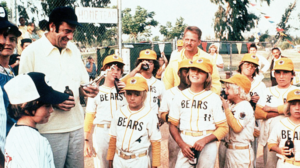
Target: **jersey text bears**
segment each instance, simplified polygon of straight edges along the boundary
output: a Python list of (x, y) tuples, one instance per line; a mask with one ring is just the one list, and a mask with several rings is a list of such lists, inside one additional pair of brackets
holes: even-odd
[[(145, 123), (136, 121), (129, 120), (127, 126), (127, 128), (132, 129), (139, 130), (137, 131), (142, 131), (143, 127), (143, 124)], [(118, 122), (117, 126), (118, 125), (119, 126), (126, 127), (127, 119), (126, 117), (119, 117)]]
[[(123, 99), (123, 95), (125, 94), (111, 93), (110, 95), (110, 99), (113, 100), (118, 100), (122, 101)], [(108, 94), (100, 94), (100, 102), (107, 101), (109, 101), (109, 97)]]
[(196, 100), (190, 101), (192, 100), (182, 100), (181, 103), (181, 108), (191, 108), (200, 109), (198, 108), (206, 110), (207, 108), (207, 106), (208, 102), (206, 101)]
[[(293, 132), (294, 131), (288, 130), (281, 130), (281, 139), (286, 139), (286, 140), (290, 137), (292, 140)], [(294, 138), (294, 140), (299, 140), (299, 137), (300, 131), (295, 131)]]

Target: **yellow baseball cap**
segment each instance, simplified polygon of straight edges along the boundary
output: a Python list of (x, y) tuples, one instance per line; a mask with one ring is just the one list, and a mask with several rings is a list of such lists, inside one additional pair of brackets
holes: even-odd
[(291, 59), (287, 58), (281, 58), (275, 62), (274, 69), (272, 70), (281, 70), (290, 71), (294, 71), (294, 65)]
[(180, 62), (179, 61), (178, 67), (178, 71), (182, 68), (189, 68), (191, 64), (189, 63), (193, 60), (187, 59), (184, 60)]
[(118, 62), (119, 63), (124, 64), (123, 61), (124, 60), (120, 57), (114, 54), (108, 56), (104, 59), (103, 63), (103, 67), (107, 64), (114, 62)]
[(142, 50), (139, 55), (139, 58), (138, 59), (154, 60), (157, 60), (157, 55), (155, 51), (148, 49), (144, 50)]
[(251, 88), (251, 82), (245, 75), (239, 74), (235, 74), (235, 75), (228, 79), (221, 80), (221, 82), (230, 83), (235, 84), (244, 89), (245, 93), (247, 93), (248, 94)]
[(179, 40), (178, 39), (177, 44), (178, 47), (183, 46), (183, 40)]
[(213, 70), (213, 66), (210, 60), (206, 58), (195, 58), (195, 60), (194, 58), (192, 62), (191, 59), (189, 62), (190, 66), (188, 67), (193, 68), (191, 67), (197, 68), (206, 72), (212, 74)]
[(288, 102), (291, 101), (296, 100), (300, 100), (300, 89), (296, 89), (291, 91), (290, 91), (287, 96), (287, 100)]
[(241, 61), (244, 61), (249, 62), (255, 64), (258, 66), (259, 64), (259, 59), (256, 55), (249, 53), (248, 53), (244, 55)]
[(127, 78), (126, 85), (123, 89), (123, 90), (127, 90), (142, 91), (148, 91), (148, 85), (146, 79), (145, 79), (142, 77), (132, 77), (128, 79)]

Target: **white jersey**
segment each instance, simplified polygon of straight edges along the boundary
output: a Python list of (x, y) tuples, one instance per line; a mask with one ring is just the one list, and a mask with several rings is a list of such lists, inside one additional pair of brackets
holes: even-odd
[[(149, 89), (147, 93), (147, 97), (144, 103), (147, 106), (151, 107), (152, 110), (157, 114), (158, 114), (158, 99), (163, 100), (163, 96), (165, 91), (165, 87), (162, 81), (161, 81), (157, 79), (153, 76), (149, 79), (146, 79)], [(135, 76), (143, 77), (144, 78), (141, 74), (137, 73)]]
[(243, 145), (244, 144), (249, 144), (251, 143), (249, 142), (254, 140), (253, 131), (254, 133), (255, 120), (253, 108), (251, 106), (249, 102), (244, 100), (235, 105), (231, 110), (231, 111), (233, 114), (235, 119), (237, 119), (239, 124), (243, 127), (243, 130), (239, 133), (235, 133), (231, 127), (229, 127), (229, 132), (226, 137), (226, 142)]
[(178, 86), (176, 86), (172, 88), (167, 90), (164, 95), (164, 99), (162, 99), (159, 110), (159, 112), (169, 112), (170, 110), (171, 104), (173, 100), (175, 95), (181, 92), (178, 88)]
[(257, 95), (261, 97), (266, 89), (266, 85), (260, 80), (256, 80), (254, 79), (251, 83), (250, 96)]
[(93, 122), (93, 124), (110, 124), (115, 112), (116, 111), (121, 108), (125, 103), (126, 105), (126, 100), (124, 94), (118, 94), (116, 91), (115, 87), (111, 88), (102, 85), (102, 86), (99, 87), (99, 92), (97, 96), (93, 98), (89, 97), (88, 100), (86, 110), (87, 113), (92, 113), (96, 112), (95, 118)]
[(222, 109), (222, 103), (220, 97), (216, 94), (211, 91), (206, 91), (204, 90), (198, 93), (194, 93), (188, 88), (175, 95), (169, 114), (169, 118), (175, 121), (179, 121), (179, 129), (183, 131), (199, 131), (214, 130), (216, 129), (216, 125), (221, 123), (226, 122), (225, 114)]
[(6, 138), (6, 126), (7, 118), (4, 102), (2, 89), (0, 87), (0, 149), (4, 155), (5, 140)]
[(143, 152), (149, 149), (151, 141), (161, 141), (161, 135), (160, 130), (158, 126), (158, 119), (155, 113), (153, 113), (150, 107), (144, 106), (138, 111), (131, 111), (127, 104), (117, 111), (114, 118), (113, 118), (110, 130), (110, 135), (116, 138), (117, 142), (116, 143), (116, 148), (120, 151), (130, 153), (136, 153)]
[[(284, 118), (278, 122), (272, 131), (268, 140), (268, 144), (276, 144), (281, 148), (285, 146), (285, 143), (290, 137), (293, 142), (294, 142), (294, 149), (299, 148), (300, 146), (295, 146), (299, 144), (300, 136), (300, 129), (299, 125), (295, 124), (287, 117)], [(282, 155), (277, 153), (276, 155), (280, 158), (284, 159), (286, 157)], [(294, 139), (293, 137), (294, 135)]]
[(24, 126), (14, 125), (11, 129), (7, 137), (7, 142), (5, 146), (5, 167), (8, 168), (55, 168), (54, 164), (53, 155), (50, 144), (47, 139), (40, 134), (36, 129), (28, 126)]
[[(263, 107), (267, 105), (268, 106), (273, 107), (277, 107), (284, 104), (286, 102), (287, 94), (291, 91), (297, 88), (296, 86), (290, 85), (289, 88), (285, 89), (279, 89), (278, 86), (275, 86), (267, 88), (264, 93), (260, 98), (257, 104), (257, 106)], [(259, 143), (264, 146), (265, 146), (272, 130), (279, 121), (284, 117), (283, 115), (279, 115), (279, 116), (265, 120), (262, 121), (261, 126), (260, 134), (259, 139)]]

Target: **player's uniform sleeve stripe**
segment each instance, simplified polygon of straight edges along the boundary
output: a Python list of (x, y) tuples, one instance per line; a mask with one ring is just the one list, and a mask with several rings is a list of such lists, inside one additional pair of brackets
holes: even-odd
[(169, 122), (177, 127), (179, 124), (179, 120), (173, 118), (169, 116)]

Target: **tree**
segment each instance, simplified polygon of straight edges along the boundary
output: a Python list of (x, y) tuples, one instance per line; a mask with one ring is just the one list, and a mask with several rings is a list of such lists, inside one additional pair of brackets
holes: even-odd
[(159, 36), (156, 36), (152, 38), (152, 41), (160, 41)]
[[(25, 4), (23, 1), (19, 0), (20, 2), (18, 6), (19, 15), (24, 17), (29, 20), (30, 19), (34, 22), (37, 18), (37, 21), (42, 20), (38, 17), (45, 17), (50, 15), (51, 11), (55, 8), (59, 6), (70, 6), (74, 8), (79, 6), (88, 7), (98, 7), (103, 8), (107, 6), (110, 2), (110, 0), (80, 0), (80, 2), (76, 0), (47, 0), (41, 1), (41, 4), (34, 4), (29, 1)], [(92, 45), (98, 46), (103, 44), (108, 45), (113, 45), (117, 44), (116, 40), (117, 34), (116, 24), (94, 24), (82, 23), (83, 27), (77, 27), (77, 28), (74, 34), (74, 41), (80, 42), (84, 45)], [(41, 5), (43, 11), (38, 11), (37, 5)], [(29, 18), (29, 13), (34, 15), (35, 17)], [(111, 8), (116, 8), (115, 6)]]
[(147, 10), (139, 6), (137, 6), (134, 17), (131, 14), (131, 9), (129, 8), (124, 9), (122, 12), (122, 29), (124, 34), (130, 35), (130, 37), (133, 37), (135, 41), (136, 42), (138, 35), (144, 35), (148, 38), (151, 34), (151, 32), (150, 28), (158, 25), (158, 23), (153, 17), (155, 16), (155, 12), (147, 12)]
[(286, 38), (289, 38), (288, 31), (291, 27), (290, 25), (287, 25), (287, 23), (290, 17), (291, 13), (295, 7), (296, 5), (296, 1), (298, 0), (295, 0), (293, 4), (292, 2), (287, 9), (286, 8), (284, 15), (283, 13), (282, 18), (279, 24), (277, 24), (278, 27), (284, 30), (284, 31), (281, 32), (283, 33), (281, 36), (279, 31), (278, 34), (274, 37), (278, 40), (277, 41), (274, 46), (277, 46), (280, 42)]
[[(217, 12), (215, 13), (214, 28), (215, 33), (215, 37), (222, 40), (236, 41), (240, 41), (244, 40), (244, 37), (242, 36), (242, 32), (246, 31), (250, 31), (250, 29), (254, 27), (254, 20), (259, 18), (255, 15), (248, 12), (247, 6), (249, 5), (249, 1), (247, 0), (212, 0), (210, 1), (219, 5)], [(226, 4), (226, 9), (222, 5)]]
[(167, 22), (166, 25), (166, 26), (161, 25), (159, 30), (161, 34), (165, 36), (166, 39), (164, 40), (170, 40), (176, 38), (174, 37), (181, 38), (182, 34), (183, 34), (184, 30), (187, 26), (187, 24), (182, 23), (184, 22), (184, 18), (180, 17), (180, 18), (176, 20), (175, 26), (173, 27), (171, 22)]
[(11, 10), (9, 10), (7, 6), (7, 2), (6, 1), (2, 1), (1, 0), (0, 5), (5, 8), (6, 11), (8, 16), (12, 15), (11, 14)]

